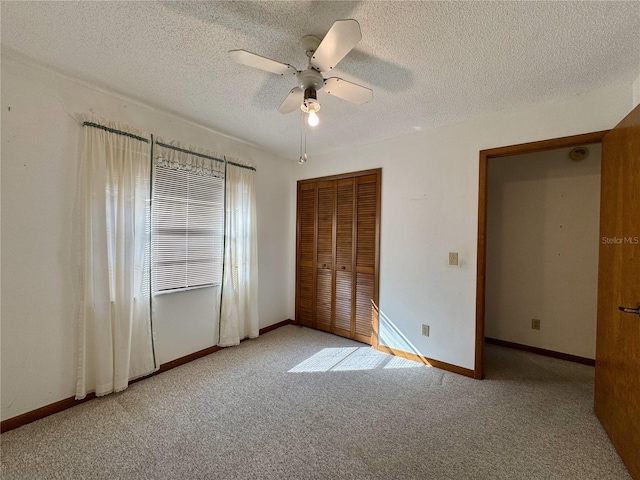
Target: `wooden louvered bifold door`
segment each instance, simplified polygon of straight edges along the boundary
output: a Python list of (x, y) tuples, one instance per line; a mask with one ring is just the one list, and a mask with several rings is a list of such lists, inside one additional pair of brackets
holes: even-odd
[(297, 321), (303, 325), (312, 327), (316, 324), (314, 320), (315, 302), (315, 286), (314, 263), (316, 244), (316, 184), (303, 184), (298, 187), (298, 241), (296, 315)]
[(353, 263), (354, 257), (353, 253), (354, 199), (354, 179), (337, 181), (336, 221), (335, 277), (335, 320), (332, 332), (343, 336), (352, 337), (353, 329)]
[(353, 338), (360, 341), (369, 342), (372, 334), (372, 316), (371, 301), (374, 297), (376, 257), (377, 181), (377, 176), (372, 175), (358, 178), (355, 197), (356, 211), (356, 239), (355, 276), (355, 325)]
[(372, 344), (372, 301), (378, 302), (378, 275), (380, 184), (380, 170), (375, 170), (330, 178), (300, 181), (298, 185), (297, 279), (296, 290), (296, 320), (302, 324)]
[(317, 215), (317, 246), (316, 269), (317, 280), (316, 287), (316, 328), (331, 332), (332, 315), (333, 281), (333, 270), (332, 253), (334, 249), (333, 245), (335, 189), (335, 184), (331, 182), (320, 182), (317, 187), (318, 202)]

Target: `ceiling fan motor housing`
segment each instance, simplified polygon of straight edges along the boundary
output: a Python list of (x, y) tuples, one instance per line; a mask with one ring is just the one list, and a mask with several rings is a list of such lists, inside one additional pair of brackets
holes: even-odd
[(309, 69), (302, 71), (297, 74), (298, 82), (299, 87), (304, 90), (311, 88), (318, 90), (322, 89), (324, 84), (324, 80), (322, 74), (316, 70), (312, 69)]

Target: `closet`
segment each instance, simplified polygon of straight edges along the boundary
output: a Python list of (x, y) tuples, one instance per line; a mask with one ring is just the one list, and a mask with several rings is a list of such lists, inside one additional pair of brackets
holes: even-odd
[(296, 270), (296, 319), (298, 323), (370, 344), (373, 342), (372, 301), (378, 304), (379, 272), (380, 203), (381, 169), (299, 181), (297, 193), (297, 247)]

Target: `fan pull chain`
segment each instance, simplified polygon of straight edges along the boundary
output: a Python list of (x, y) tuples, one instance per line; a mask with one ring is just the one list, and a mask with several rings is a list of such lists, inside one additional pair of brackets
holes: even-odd
[(299, 164), (303, 164), (307, 161), (306, 142), (306, 130), (305, 113), (301, 111), (301, 132), (300, 149), (300, 153)]
[(300, 127), (301, 128), (300, 133), (300, 138), (299, 159), (299, 163), (302, 164), (303, 162), (303, 127), (304, 129), (303, 123), (304, 121), (302, 111), (301, 113), (301, 119), (302, 121)]

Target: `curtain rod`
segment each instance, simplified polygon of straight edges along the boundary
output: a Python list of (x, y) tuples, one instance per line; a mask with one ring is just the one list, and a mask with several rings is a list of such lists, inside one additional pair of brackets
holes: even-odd
[(148, 139), (126, 132), (118, 130), (101, 125), (91, 122), (83, 122), (83, 126), (88, 126), (104, 130), (109, 132), (118, 134), (123, 135), (146, 143), (150, 143)]
[(221, 159), (204, 154), (187, 150), (182, 148), (167, 144), (156, 141), (156, 145), (184, 153), (193, 155), (223, 163), (226, 161), (223, 159)]
[[(241, 164), (223, 159), (216, 158), (211, 156), (191, 151), (179, 147), (155, 141), (156, 145), (166, 148), (197, 156), (215, 161), (229, 164), (241, 168), (257, 171), (255, 167)], [(144, 142), (149, 144), (149, 140), (145, 138), (126, 132), (118, 130), (98, 124), (91, 122), (83, 122), (83, 126), (88, 126), (104, 130), (110, 132), (130, 137)]]
[(196, 152), (191, 151), (182, 148), (156, 141), (156, 145), (170, 149), (172, 149), (180, 152), (197, 156), (220, 162), (229, 164), (235, 166), (256, 171), (255, 167), (244, 165), (229, 161), (225, 159), (221, 159)]
[(250, 166), (237, 163), (229, 161), (227, 161), (227, 164), (235, 166), (241, 168), (257, 171), (255, 167)]

